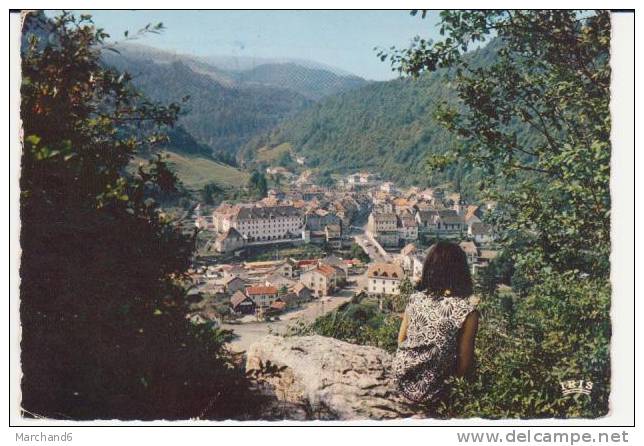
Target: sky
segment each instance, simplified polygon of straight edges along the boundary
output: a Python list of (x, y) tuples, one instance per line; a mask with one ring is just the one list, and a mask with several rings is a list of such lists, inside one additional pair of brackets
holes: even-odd
[(388, 62), (381, 62), (373, 48), (407, 47), (414, 36), (419, 35), (425, 38), (438, 39), (437, 12), (430, 12), (425, 20), (417, 16), (411, 16), (408, 11), (199, 11), (161, 11), (149, 10), (127, 11), (101, 11), (81, 11), (92, 14), (96, 25), (103, 28), (116, 40), (121, 39), (125, 30), (132, 34), (149, 23), (163, 22), (167, 29), (160, 35), (148, 34), (137, 43), (180, 53), (202, 56), (224, 56), (258, 58), (305, 59), (328, 65), (371, 80), (388, 80), (396, 77)]

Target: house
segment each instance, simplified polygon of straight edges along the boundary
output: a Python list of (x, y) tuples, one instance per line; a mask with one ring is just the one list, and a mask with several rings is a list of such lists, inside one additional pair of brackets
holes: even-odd
[(246, 283), (242, 279), (237, 276), (229, 276), (224, 279), (223, 283), (225, 292), (231, 295), (238, 291), (245, 289)]
[[(348, 278), (348, 266), (344, 264), (343, 260), (337, 259), (340, 260), (336, 263), (329, 263), (323, 259), (319, 261), (319, 266), (329, 267), (333, 269), (333, 275), (334, 285), (336, 288), (345, 286), (347, 282)], [(329, 257), (334, 257), (333, 255)]]
[(282, 200), (285, 198), (286, 194), (283, 192), (279, 190), (273, 189), (269, 189), (267, 192), (267, 197), (274, 198), (278, 200)]
[(314, 296), (319, 297), (326, 296), (332, 293), (337, 286), (337, 273), (336, 269), (328, 265), (319, 265), (319, 266), (304, 272), (300, 276), (300, 282), (310, 289)]
[(415, 217), (417, 222), (417, 226), (420, 232), (427, 234), (427, 233), (431, 233), (436, 231), (436, 224), (434, 220), (435, 212), (437, 212), (433, 209), (429, 209), (425, 210), (420, 210), (416, 213)]
[(344, 259), (343, 262), (347, 268), (347, 274), (360, 274), (361, 271), (363, 267), (364, 266), (362, 261), (361, 260), (357, 258), (352, 258), (354, 259)]
[(245, 294), (241, 291), (237, 291), (230, 297), (230, 303), (232, 311), (239, 314), (254, 314), (256, 310), (256, 304), (254, 300)]
[(273, 196), (268, 196), (255, 203), (257, 207), (273, 207), (278, 205), (279, 204), (279, 200), (277, 197)]
[(346, 180), (348, 185), (355, 185), (360, 183), (360, 176), (357, 174), (352, 174), (348, 176)]
[(493, 235), (492, 226), (488, 224), (481, 222), (475, 222), (468, 226), (468, 234), (476, 243), (483, 244), (491, 243), (494, 239)]
[(410, 273), (412, 272), (413, 264), (413, 259), (417, 251), (416, 245), (409, 243), (401, 250), (400, 254), (397, 258), (397, 263), (402, 267), (405, 272)]
[(296, 261), (295, 268), (301, 272), (304, 271), (314, 268), (318, 264), (319, 260), (317, 259), (301, 259)]
[(421, 253), (416, 253), (412, 256), (411, 263), (412, 263), (411, 268), (411, 278), (413, 285), (421, 281), (422, 275), (426, 256)]
[(398, 231), (393, 231), (389, 232), (381, 232), (377, 234), (374, 238), (384, 247), (395, 247), (399, 246), (400, 242), (400, 235)]
[(411, 210), (412, 206), (411, 202), (405, 198), (401, 197), (397, 197), (392, 200), (392, 204), (395, 212), (400, 213), (407, 210)]
[(402, 268), (398, 265), (390, 263), (377, 263), (369, 265), (367, 273), (368, 281), (368, 287), (367, 292), (372, 295), (378, 294), (395, 295), (399, 293), (399, 287), (404, 275)]
[(438, 233), (446, 235), (451, 234), (459, 234), (467, 230), (467, 227), (462, 216), (457, 214), (456, 210), (450, 209), (443, 209), (438, 211), (435, 219)]
[(412, 244), (407, 244), (401, 251), (401, 253), (398, 257), (398, 263), (403, 269), (406, 275), (411, 278), (412, 283), (417, 283), (421, 278), (426, 254), (416, 248), (416, 246)]
[(478, 205), (468, 205), (465, 214), (464, 218), (465, 222), (468, 226), (475, 222), (480, 222), (482, 217), (483, 213)]
[(378, 202), (374, 209), (374, 212), (384, 214), (391, 214), (395, 212), (395, 207), (392, 201), (388, 200), (383, 200)]
[(459, 235), (468, 229), (463, 216), (457, 214), (456, 210), (450, 209), (433, 209), (431, 210), (421, 210), (416, 213), (416, 218), (421, 232), (428, 234), (429, 233), (439, 235)]
[(328, 245), (336, 249), (342, 249), (342, 234), (341, 225), (337, 224), (330, 224), (325, 226), (325, 240)]
[(288, 179), (294, 176), (294, 174), (287, 169), (281, 166), (278, 166), (274, 167), (270, 167), (266, 168), (266, 173), (270, 175), (279, 175), (283, 177)]
[(362, 172), (358, 174), (359, 176), (359, 180), (360, 184), (365, 185), (370, 185), (374, 183), (377, 179), (377, 175), (367, 172)]
[(275, 267), (274, 271), (279, 274), (285, 277), (291, 278), (294, 277), (294, 273), (293, 264), (289, 261), (284, 260)]
[(326, 225), (341, 225), (341, 218), (333, 212), (323, 209), (316, 209), (318, 210), (307, 212), (305, 215), (305, 226), (307, 230), (314, 231), (323, 231)]
[(214, 243), (214, 247), (217, 252), (224, 253), (232, 252), (242, 248), (246, 245), (246, 240), (235, 228), (231, 227), (224, 233), (220, 234), (216, 236)]
[(287, 305), (286, 302), (279, 298), (278, 299), (271, 303), (270, 307), (269, 308), (274, 311), (280, 313), (278, 312), (282, 312), (286, 309)]
[(306, 286), (300, 282), (298, 282), (292, 287), (292, 292), (297, 298), (300, 303), (307, 302), (312, 300), (313, 295), (310, 289)]
[(286, 305), (286, 308), (296, 308), (300, 306), (301, 304), (305, 302), (305, 301), (300, 298), (297, 294), (293, 292), (290, 292), (281, 296), (280, 296), (279, 300), (283, 301)]
[(374, 211), (369, 215), (368, 222), (368, 230), (374, 235), (380, 232), (395, 231), (397, 230), (398, 219), (395, 213), (391, 212), (382, 212)]
[(293, 277), (293, 266), (288, 260), (276, 260), (274, 261), (268, 261), (246, 262), (243, 264), (245, 269), (249, 275), (264, 275), (272, 273), (277, 273), (287, 277)]
[(383, 212), (373, 211), (368, 218), (367, 230), (382, 246), (398, 246), (399, 242), (398, 221), (397, 215), (392, 212)]
[(347, 281), (349, 267), (344, 260), (334, 255), (330, 255), (318, 261), (320, 265), (328, 265), (337, 269), (338, 271), (338, 284), (343, 283)]
[(407, 241), (413, 241), (418, 239), (418, 224), (416, 220), (414, 215), (409, 212), (405, 212), (398, 216), (398, 231), (401, 239)]
[(466, 255), (467, 261), (473, 273), (475, 269), (474, 265), (478, 262), (479, 251), (477, 245), (472, 241), (464, 241), (459, 243), (459, 247), (463, 250)]
[(273, 286), (257, 285), (259, 286), (252, 286), (246, 288), (246, 295), (252, 299), (255, 303), (258, 310), (263, 310), (269, 307), (271, 303), (275, 301), (278, 297), (278, 289)]
[(486, 268), (498, 255), (498, 251), (494, 250), (487, 250), (481, 249), (478, 256), (477, 261), (473, 266), (473, 273), (476, 274), (482, 269)]
[(387, 181), (385, 182), (383, 182), (380, 186), (380, 190), (387, 193), (391, 193), (395, 192), (395, 186), (393, 182)]
[(408, 198), (415, 197), (419, 197), (421, 192), (419, 187), (415, 186), (411, 186), (406, 190), (405, 195)]
[(439, 189), (435, 188), (427, 188), (419, 193), (420, 197), (425, 200), (429, 202), (434, 206), (438, 206), (442, 204), (442, 201), (444, 196), (443, 192)]
[(277, 288), (278, 292), (284, 288), (288, 289), (294, 286), (297, 282), (294, 280), (277, 273), (274, 273), (266, 277), (265, 282), (266, 286), (273, 286)]
[(223, 203), (216, 208), (212, 215), (212, 225), (214, 230), (218, 233), (226, 233), (231, 226), (232, 228), (232, 220), (234, 216), (238, 211), (239, 207), (231, 205), (227, 203)]
[(455, 211), (457, 215), (461, 215), (463, 216), (466, 214), (467, 210), (467, 206), (460, 198), (460, 194), (458, 200), (453, 202), (452, 206), (452, 210), (454, 210)]

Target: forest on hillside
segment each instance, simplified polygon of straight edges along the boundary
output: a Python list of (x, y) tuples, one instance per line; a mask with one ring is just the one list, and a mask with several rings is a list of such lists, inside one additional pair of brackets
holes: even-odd
[[(255, 138), (245, 148), (242, 156), (252, 160), (259, 149), (289, 142), (296, 153), (306, 155), (308, 166), (335, 173), (348, 173), (364, 169), (374, 171), (403, 185), (429, 186), (451, 182), (455, 189), (472, 198), (477, 197), (483, 176), (480, 170), (465, 162), (448, 166), (443, 170), (429, 168), (428, 159), (433, 155), (442, 155), (460, 143), (457, 136), (447, 131), (436, 119), (439, 104), (444, 101), (456, 103), (456, 93), (452, 85), (454, 70), (446, 68), (430, 73), (423, 73), (417, 78), (406, 77), (384, 82), (375, 82), (356, 90), (331, 96), (309, 106), (279, 124), (268, 133)], [(465, 56), (470, 65), (476, 67), (489, 65), (495, 61), (501, 41), (494, 40)], [(533, 144), (539, 137), (533, 130), (517, 125), (520, 144)]]

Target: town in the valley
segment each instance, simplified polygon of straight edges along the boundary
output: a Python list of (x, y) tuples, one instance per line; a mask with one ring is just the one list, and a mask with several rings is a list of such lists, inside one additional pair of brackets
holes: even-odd
[(258, 201), (222, 202), (216, 206), (196, 205), (182, 222), (185, 231), (198, 230), (197, 247), (193, 266), (189, 271), (193, 284), (188, 296), (192, 301), (190, 317), (195, 323), (209, 322), (235, 333), (231, 347), (243, 352), (254, 340), (268, 333), (283, 333), (295, 322), (309, 323), (362, 293), (372, 297), (398, 295), (401, 283), (407, 279), (413, 285), (420, 279), (424, 258), (433, 240), (449, 239), (459, 243), (467, 257), (474, 276), (497, 255), (492, 226), (483, 222), (485, 213), (493, 207), (494, 203), (468, 203), (447, 187), (401, 188), (373, 173), (359, 172), (336, 178), (332, 188), (316, 184), (314, 173), (307, 169), (297, 175), (282, 167), (268, 167), (266, 173), (284, 178), (279, 187), (268, 189), (266, 197)]

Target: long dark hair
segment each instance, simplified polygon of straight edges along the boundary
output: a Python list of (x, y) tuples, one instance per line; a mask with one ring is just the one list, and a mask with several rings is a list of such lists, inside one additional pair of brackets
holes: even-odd
[(458, 245), (444, 241), (440, 241), (433, 245), (430, 249), (425, 260), (421, 279), (419, 285), (419, 290), (427, 290), (428, 293), (435, 296), (448, 294), (452, 296), (463, 297), (468, 297), (472, 294), (473, 290), (472, 280), (465, 253)]

